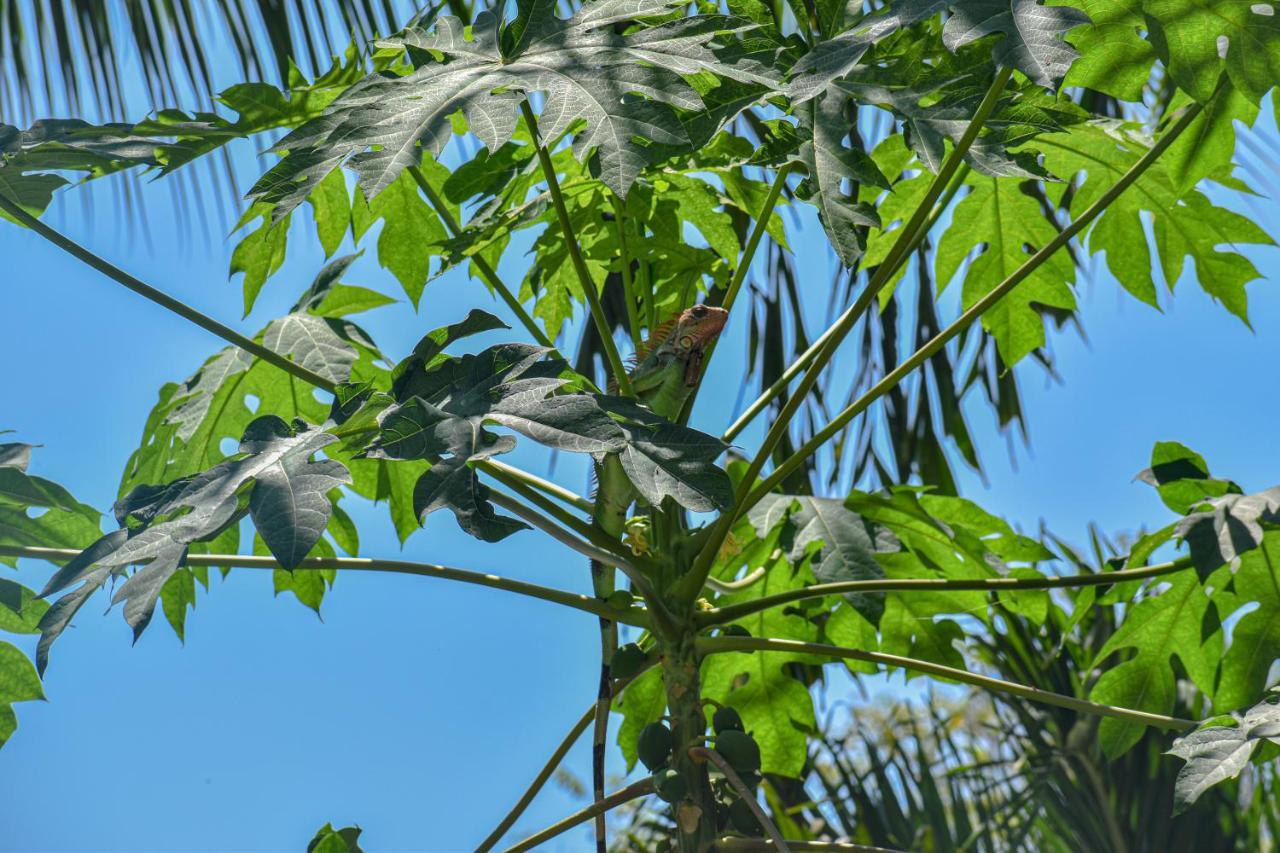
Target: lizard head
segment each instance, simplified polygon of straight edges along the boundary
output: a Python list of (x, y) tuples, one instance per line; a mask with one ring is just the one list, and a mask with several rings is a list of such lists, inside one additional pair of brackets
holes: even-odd
[(687, 395), (699, 382), (706, 350), (724, 328), (729, 314), (722, 308), (698, 304), (688, 309), (655, 330), (649, 344), (637, 352), (637, 365), (631, 376), (633, 383), (642, 400), (661, 414), (670, 416), (668, 410), (675, 413)]
[(684, 363), (684, 383), (687, 388), (693, 388), (699, 381), (706, 348), (722, 331), (727, 321), (728, 313), (726, 309), (698, 304), (681, 313), (667, 341), (667, 345), (675, 357)]

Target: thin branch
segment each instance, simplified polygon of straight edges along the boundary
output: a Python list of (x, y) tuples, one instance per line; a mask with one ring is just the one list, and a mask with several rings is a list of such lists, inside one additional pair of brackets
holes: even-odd
[[(363, 558), (306, 558), (292, 571), (304, 571), (333, 569), (347, 571), (368, 571), (438, 578), (503, 590), (565, 606), (598, 616), (642, 627), (648, 627), (648, 614), (643, 608), (616, 609), (593, 597), (490, 574), (433, 564), (407, 561)], [(233, 554), (188, 554), (184, 565), (261, 569), (282, 569), (281, 565), (271, 557)], [(0, 545), (0, 555), (44, 560), (56, 563), (66, 562), (79, 555), (80, 551), (72, 549)]]
[(577, 721), (541, 769), (538, 774), (509, 812), (488, 836), (476, 847), (476, 853), (486, 853), (493, 848), (530, 804), (563, 760), (571, 748), (591, 724), (595, 716), (595, 707), (594, 702)]
[(616, 195), (611, 193), (615, 224), (619, 245), (619, 254), (620, 274), (623, 285), (629, 329), (634, 349), (638, 351), (642, 342), (637, 300), (631, 268), (631, 258), (626, 233), (626, 217), (624, 204)]
[(993, 112), (1013, 70), (1007, 66), (998, 72), (965, 131), (934, 177), (908, 223), (904, 226), (886, 258), (857, 299), (833, 324), (832, 333), (820, 351), (816, 353), (795, 391), (783, 406), (743, 475), (736, 493), (733, 507), (723, 513), (712, 528), (691, 569), (680, 583), (679, 593), (686, 596), (697, 596), (715, 558), (736, 520), (751, 505), (743, 503), (777, 445), (790, 428), (793, 417), (849, 332), (874, 301), (878, 293), (892, 278), (896, 271), (910, 256), (909, 248), (931, 213), (935, 203), (948, 186), (982, 127)]
[[(596, 704), (593, 702), (574, 725), (517, 802), (503, 819), (476, 849), (476, 853), (488, 853), (524, 812), (563, 760), (567, 753), (590, 725), (596, 714)], [(615, 682), (612, 691), (612, 697), (616, 698), (642, 675), (658, 664), (656, 660), (646, 664), (634, 677)]]
[[(760, 566), (739, 580), (733, 581), (722, 581), (710, 576), (706, 580), (705, 587), (722, 594), (740, 591), (753, 585), (766, 575), (766, 570), (765, 566)], [(707, 611), (711, 613), (720, 611)]]
[[(552, 349), (557, 358), (563, 358), (556, 349), (554, 344), (528, 313), (515, 294), (483, 256), (477, 254), (470, 257), (480, 275), (499, 296), (539, 344)], [(458, 236), (463, 230), (460, 224), (418, 166), (408, 166), (408, 172), (426, 197), (430, 205), (452, 236)]]
[(11, 200), (0, 193), (0, 209), (47, 240), (96, 270), (151, 301), (210, 332), (246, 352), (330, 393), (336, 390), (335, 383), (253, 340), (129, 274), (32, 216)]
[(697, 617), (698, 625), (705, 626), (726, 624), (755, 613), (793, 602), (839, 594), (902, 591), (952, 591), (971, 590), (999, 592), (1004, 591), (1052, 589), (1109, 585), (1126, 581), (1157, 577), (1195, 568), (1191, 558), (1185, 557), (1169, 562), (1150, 566), (1086, 575), (1027, 578), (1009, 577), (974, 579), (921, 578), (862, 580), (813, 585), (701, 612)]
[[(1107, 209), (1124, 190), (1137, 180), (1198, 117), (1204, 108), (1199, 102), (1190, 105), (1176, 123), (1097, 200), (1003, 281), (961, 314), (957, 319), (880, 380), (807, 441), (752, 490), (745, 500), (736, 505), (735, 511), (740, 515), (769, 493), (822, 445), (840, 432), (846, 424), (886, 393), (898, 385), (903, 379), (974, 322)], [(1219, 88), (1226, 82), (1223, 76)]]
[(1164, 729), (1186, 729), (1198, 725), (1197, 721), (1146, 712), (1093, 702), (935, 663), (901, 656), (831, 645), (780, 639), (745, 637), (718, 637), (697, 640), (697, 648), (702, 655), (728, 652), (783, 651), (852, 659), (888, 666), (894, 666), (964, 683), (1081, 713), (1124, 720)]
[(492, 458), (479, 461), (476, 466), (487, 472), (500, 471), (513, 478), (518, 479), (531, 486), (551, 496), (584, 512), (590, 513), (593, 509), (592, 502), (568, 489), (518, 468)]
[[(786, 179), (795, 164), (788, 163), (779, 168), (767, 196), (760, 209), (720, 306), (727, 312), (731, 311), (753, 263), (755, 255), (768, 227), (778, 200), (786, 185)], [(719, 341), (713, 340), (706, 348), (697, 384), (684, 402), (680, 416), (681, 422), (687, 422), (690, 416), (703, 379), (707, 373), (707, 367), (715, 353)]]
[(534, 140), (541, 167), (565, 241), (566, 247), (588, 304), (590, 314), (601, 339), (608, 365), (621, 393), (628, 397), (635, 397), (633, 389), (604, 314), (604, 310), (584, 259), (563, 197), (551, 155), (539, 135), (537, 121), (530, 104), (526, 100), (521, 103), (522, 114)]
[(507, 494), (497, 491), (491, 491), (489, 496), (493, 503), (507, 510), (532, 526), (541, 530), (571, 549), (576, 551), (586, 557), (623, 570), (630, 577), (638, 572), (633, 564), (622, 556), (598, 547), (580, 538), (564, 528), (538, 510)]
[[(905, 853), (899, 850), (858, 844), (848, 842), (806, 841), (786, 841), (793, 853)], [(727, 836), (713, 841), (712, 850), (736, 853), (763, 853), (780, 849), (770, 839), (758, 839)]]
[(647, 795), (652, 792), (652, 777), (646, 777), (585, 808), (515, 845), (507, 849), (504, 853), (519, 853), (532, 849), (580, 824), (630, 801)]
[(728, 762), (716, 750), (702, 746), (695, 746), (688, 750), (690, 756), (711, 761), (721, 772), (729, 783), (752, 812), (771, 840), (773, 848), (784, 853), (791, 853), (791, 848), (777, 827), (760, 806), (752, 790), (746, 786), (740, 777)]

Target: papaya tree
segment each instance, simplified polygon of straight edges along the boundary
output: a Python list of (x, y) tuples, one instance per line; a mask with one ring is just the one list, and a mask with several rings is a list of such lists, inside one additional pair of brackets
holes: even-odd
[[(1149, 728), (1185, 763), (1170, 794), (1173, 809), (1188, 809), (1209, 788), (1272, 756), (1280, 743), (1280, 704), (1269, 687), (1280, 585), (1272, 568), (1280, 490), (1247, 495), (1187, 447), (1156, 443), (1146, 478), (1174, 515), (1134, 542), (1128, 553), (1088, 569), (957, 495), (947, 450), (976, 465), (958, 401), (974, 387), (1007, 403), (1018, 364), (1045, 358), (1046, 325), (1072, 317), (1078, 269), (1095, 253), (1127, 294), (1158, 306), (1185, 271), (1232, 315), (1249, 318), (1246, 286), (1260, 276), (1238, 247), (1272, 242), (1260, 225), (1219, 201), (1251, 188), (1234, 173), (1236, 121), (1252, 125), (1280, 75), (1280, 27), (1273, 6), (1243, 1), (906, 0), (864, 5), (591, 0), (560, 16), (557, 3), (522, 2), (471, 16), (424, 11), (398, 31), (352, 47), (319, 74), (289, 68), (282, 85), (247, 81), (218, 94), (219, 111), (160, 108), (142, 121), (96, 124), (79, 118), (0, 126), (0, 212), (118, 283), (226, 341), (187, 378), (164, 386), (135, 453), (125, 462), (114, 528), (57, 484), (29, 473), (31, 445), (0, 446), (0, 557), (47, 561), (57, 568), (40, 591), (5, 578), (1, 628), (38, 633), (34, 664), (10, 644), (0, 645), (0, 737), (16, 725), (11, 703), (39, 697), (51, 649), (82, 608), (105, 586), (139, 636), (159, 608), (180, 633), (210, 567), (272, 569), (277, 588), (317, 608), (338, 572), (389, 572), (494, 588), (590, 616), (598, 626), (601, 668), (581, 717), (511, 811), (478, 848), (492, 850), (588, 729), (593, 740), (592, 804), (509, 849), (529, 850), (585, 822), (608, 844), (605, 814), (649, 795), (667, 804), (667, 838), (680, 851), (790, 849), (780, 812), (765, 812), (772, 779), (800, 776), (816, 726), (811, 688), (840, 664), (858, 673), (901, 672), (956, 682), (1098, 719), (1090, 735), (1112, 759), (1132, 750)], [(416, 307), (430, 279), (456, 268), (479, 280), (519, 329), (478, 306), (393, 358), (350, 317), (388, 298), (342, 282), (351, 256), (333, 258), (293, 306), (251, 338), (167, 295), (40, 221), (56, 191), (125, 171), (173, 175), (245, 138), (268, 144), (278, 158), (248, 189), (232, 273), (242, 274), (246, 315), (286, 256), (292, 215), (305, 202), (314, 213), (315, 238), (329, 256), (379, 223), (377, 258)], [(770, 376), (732, 421), (692, 420), (721, 332), (757, 302), (749, 281), (758, 266), (785, 278), (790, 248), (780, 205), (806, 205), (843, 271), (831, 323)], [(363, 554), (344, 500), (384, 500), (402, 538), (440, 509), (482, 543), (544, 534), (580, 556), (592, 595), (485, 572)], [(1006, 677), (955, 642), (967, 635), (1001, 638), (1001, 608), (1055, 631), (1084, 619), (1100, 601), (1123, 614), (1111, 637), (1092, 656), (1101, 675), (1064, 693)], [(582, 494), (503, 461), (520, 441), (588, 457), (595, 476)], [(857, 488), (837, 492), (850, 439), (875, 413), (893, 432), (892, 466), (858, 437), (852, 457)], [(846, 403), (828, 392), (840, 347), (860, 336), (863, 365)], [(610, 720), (629, 769), (640, 762), (647, 772), (614, 792), (606, 790)], [(527, 237), (533, 243), (524, 280), (505, 281), (499, 262)], [(317, 849), (355, 849), (357, 833), (325, 827)], [(944, 324), (934, 295), (959, 280), (959, 311)], [(905, 355), (895, 337), (897, 310), (910, 311), (916, 333)], [(584, 335), (574, 358), (562, 350), (577, 309)], [(980, 350), (979, 366), (958, 382), (959, 350)], [(468, 340), (499, 329), (511, 340), (476, 351)], [(762, 437), (749, 449), (733, 445), (762, 420)], [(1181, 680), (1198, 692), (1176, 717)]]

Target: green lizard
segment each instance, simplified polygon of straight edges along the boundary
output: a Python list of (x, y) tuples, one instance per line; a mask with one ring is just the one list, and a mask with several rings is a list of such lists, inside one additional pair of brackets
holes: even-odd
[[(663, 418), (676, 419), (689, 396), (698, 383), (706, 350), (724, 328), (728, 314), (724, 309), (696, 304), (653, 331), (636, 355), (637, 363), (629, 375), (639, 401)], [(596, 467), (598, 485), (592, 522), (612, 538), (623, 536), (629, 510), (637, 495), (616, 454), (608, 454)], [(604, 756), (611, 696), (611, 675), (609, 663), (617, 647), (617, 625), (601, 617), (602, 663), (593, 742), (593, 788), (596, 801), (604, 797)], [(615, 569), (592, 560), (591, 567), (595, 595), (604, 600), (615, 590)], [(603, 814), (596, 821), (598, 851), (604, 851)]]

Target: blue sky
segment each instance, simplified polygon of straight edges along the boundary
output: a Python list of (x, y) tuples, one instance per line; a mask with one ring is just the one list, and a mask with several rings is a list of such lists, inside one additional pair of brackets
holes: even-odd
[[(159, 619), (134, 648), (119, 612), (103, 615), (105, 596), (85, 609), (54, 651), (43, 702), (20, 705), (20, 730), (0, 754), (0, 800), (10, 816), (0, 846), (3, 851), (297, 850), (323, 822), (362, 824), (370, 850), (460, 850), (474, 844), (512, 803), (593, 695), (598, 662), (594, 620), (492, 591), (414, 578), (341, 575), (319, 618), (289, 597), (274, 599), (269, 574), (238, 570), (200, 599), (182, 646)], [(1215, 470), (1253, 489), (1280, 482), (1280, 458), (1271, 452), (1270, 426), (1280, 414), (1271, 374), (1280, 352), (1280, 297), (1273, 282), (1251, 286), (1252, 333), (1202, 294), (1188, 275), (1163, 314), (1136, 303), (1100, 274), (1080, 292), (1087, 341), (1070, 331), (1052, 341), (1062, 382), (1050, 384), (1036, 368), (1022, 372), (1032, 443), (1011, 455), (985, 409), (971, 412), (988, 478), (964, 475), (965, 494), (1030, 530), (1045, 519), (1059, 534), (1081, 543), (1089, 520), (1115, 532), (1169, 517), (1147, 487), (1133, 481), (1157, 439), (1177, 439), (1203, 452)], [(18, 430), (19, 439), (41, 443), (32, 471), (66, 484), (82, 499), (106, 509), (160, 385), (186, 376), (222, 342), (115, 285), (29, 233), (0, 222), (5, 305), (0, 363), (7, 364), (0, 426)], [(250, 334), (285, 310), (324, 261), (307, 225), (296, 221), (287, 266), (268, 285), (252, 317), (240, 322), (240, 284), (225, 279), (231, 241), (195, 239), (172, 217), (167, 184), (147, 187), (146, 241), (138, 224), (113, 219), (108, 195), (99, 192), (93, 217), (70, 194), (57, 201), (47, 221), (146, 280)], [(586, 591), (584, 560), (530, 532), (489, 547), (464, 536), (446, 514), (437, 514), (404, 547), (404, 557), (486, 570)], [(418, 314), (390, 307), (359, 318), (389, 354), (404, 354), (425, 330), (459, 319), (481, 291), (476, 283), (454, 274), (429, 285)], [(744, 328), (739, 317), (714, 363), (695, 421), (718, 433), (741, 385)], [(806, 214), (794, 235), (803, 280), (826, 284), (831, 264), (816, 223)], [(402, 553), (380, 508), (356, 507), (365, 556)], [(531, 832), (581, 804), (552, 784), (517, 826)], [(353, 267), (346, 280), (400, 294), (369, 252)], [(561, 458), (554, 477), (577, 491), (587, 488), (582, 460)], [(547, 458), (524, 444), (510, 460), (546, 474)], [(1252, 253), (1273, 279), (1280, 274), (1274, 250)], [(585, 778), (589, 759), (583, 742), (567, 765)], [(585, 830), (547, 849), (584, 850)], [(25, 563), (19, 576), (35, 587), (47, 570)], [(512, 252), (501, 272), (518, 281), (523, 260)], [(750, 447), (759, 435), (750, 430), (739, 442)], [(255, 168), (246, 156), (242, 182)]]

